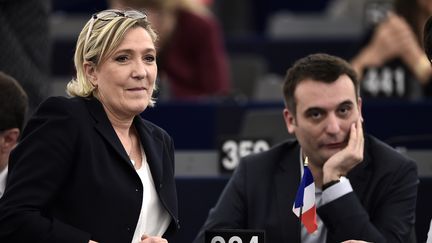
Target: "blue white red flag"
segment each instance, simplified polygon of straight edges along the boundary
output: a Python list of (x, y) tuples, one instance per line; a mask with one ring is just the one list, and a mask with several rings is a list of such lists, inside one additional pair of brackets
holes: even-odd
[(317, 228), (316, 214), (315, 195), (315, 186), (312, 174), (308, 167), (304, 165), (304, 171), (302, 179), (298, 189), (295, 201), (293, 207), (293, 211), (296, 216), (300, 218), (308, 233), (313, 233)]

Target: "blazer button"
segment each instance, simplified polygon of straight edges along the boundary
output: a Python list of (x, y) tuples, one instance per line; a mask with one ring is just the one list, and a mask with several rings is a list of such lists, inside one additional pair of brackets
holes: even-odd
[(131, 230), (131, 228), (129, 227), (127, 227), (127, 231), (130, 232)]
[(137, 188), (134, 190), (137, 192), (139, 192), (139, 189)]
[(161, 183), (160, 182), (159, 188), (162, 188), (163, 184)]

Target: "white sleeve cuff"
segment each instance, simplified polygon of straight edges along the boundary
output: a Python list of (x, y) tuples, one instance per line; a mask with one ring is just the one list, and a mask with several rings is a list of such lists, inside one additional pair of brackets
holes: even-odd
[(352, 187), (349, 181), (347, 178), (342, 176), (341, 178), (340, 176), (340, 182), (333, 185), (329, 187), (325, 190), (322, 193), (322, 195), (321, 206), (326, 204), (339, 198), (353, 191)]

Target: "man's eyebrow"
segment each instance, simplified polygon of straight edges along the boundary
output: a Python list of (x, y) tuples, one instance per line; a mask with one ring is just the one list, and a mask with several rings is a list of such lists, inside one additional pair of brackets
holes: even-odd
[[(312, 112), (325, 112), (325, 108), (320, 107), (316, 106), (312, 107), (310, 107), (304, 111), (304, 114), (308, 114)], [(354, 102), (350, 100), (346, 100), (342, 102), (336, 107), (346, 106), (350, 106), (354, 105)]]
[(348, 100), (341, 102), (338, 106), (338, 107), (343, 106), (350, 105), (354, 105), (354, 102), (350, 100)]

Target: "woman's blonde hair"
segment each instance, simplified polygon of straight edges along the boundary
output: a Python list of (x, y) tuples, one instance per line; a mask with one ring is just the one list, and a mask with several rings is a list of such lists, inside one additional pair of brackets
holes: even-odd
[[(157, 35), (151, 26), (145, 13), (135, 10), (120, 10), (110, 9), (94, 14), (90, 20), (86, 24), (79, 35), (74, 56), (74, 63), (76, 71), (76, 77), (71, 80), (67, 85), (67, 93), (71, 96), (87, 97), (94, 96), (95, 86), (91, 83), (86, 74), (84, 68), (85, 62), (91, 62), (97, 67), (107, 59), (116, 49), (120, 44), (128, 30), (132, 28), (141, 27), (145, 29), (149, 34), (155, 44), (157, 40)], [(152, 97), (149, 105), (154, 106), (156, 100)], [(155, 83), (153, 92), (156, 88)]]

